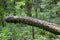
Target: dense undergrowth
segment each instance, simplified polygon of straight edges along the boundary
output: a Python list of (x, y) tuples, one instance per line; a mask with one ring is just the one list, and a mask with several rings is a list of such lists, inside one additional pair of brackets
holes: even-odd
[[(25, 0), (19, 1), (19, 0), (17, 1), (15, 8), (14, 8), (14, 5), (13, 5), (13, 0), (7, 2), (8, 3), (7, 5), (8, 5), (7, 10), (4, 9), (4, 7), (0, 6), (0, 8), (1, 10), (0, 10), (0, 40), (32, 40), (34, 38), (32, 37), (32, 26), (26, 25), (27, 24), (17, 23), (16, 25), (15, 23), (7, 23), (7, 22), (4, 22), (4, 27), (3, 27), (2, 21), (3, 19), (2, 18), (4, 18), (5, 16), (13, 16), (14, 13), (14, 9), (15, 9), (15, 12), (16, 12), (16, 16), (26, 16), (27, 14), (25, 13), (25, 9), (24, 8), (22, 9), (20, 8), (20, 6), (24, 6), (26, 1)], [(32, 12), (31, 13), (32, 13), (32, 17), (37, 18), (42, 20), (44, 20), (52, 23), (55, 23), (57, 24), (60, 25), (60, 16), (59, 16), (60, 15), (59, 11), (60, 12), (60, 4), (59, 3), (60, 3), (60, 1), (57, 2), (57, 4), (53, 4), (53, 3), (50, 5), (51, 2), (52, 2), (52, 0), (43, 0), (40, 3), (38, 3), (41, 6), (41, 10), (39, 10), (39, 8), (37, 8), (37, 17), (36, 17), (36, 12), (33, 4)], [(40, 28), (34, 27), (34, 34), (35, 36), (34, 35), (35, 39), (34, 40), (60, 40), (60, 35), (55, 35), (56, 34), (50, 33), (51, 32), (45, 31), (45, 30), (41, 29)], [(0, 3), (2, 3), (1, 0)], [(56, 14), (56, 12), (59, 12)], [(36, 4), (35, 6), (37, 6)], [(50, 6), (52, 7), (50, 8)], [(34, 2), (33, 2), (34, 3)], [(36, 3), (36, 2), (35, 2)], [(51, 5), (52, 5), (52, 6)], [(1, 19), (2, 19), (2, 20)]]

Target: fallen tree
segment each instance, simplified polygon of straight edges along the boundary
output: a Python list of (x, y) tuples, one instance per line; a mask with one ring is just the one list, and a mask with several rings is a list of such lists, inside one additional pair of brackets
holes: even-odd
[(57, 24), (46, 22), (48, 21), (41, 20), (34, 18), (28, 17), (24, 17), (12, 16), (7, 16), (6, 18), (5, 16), (5, 21), (9, 23), (22, 23), (27, 24), (33, 26), (35, 26), (43, 29), (46, 30), (55, 34), (60, 34), (60, 28)]

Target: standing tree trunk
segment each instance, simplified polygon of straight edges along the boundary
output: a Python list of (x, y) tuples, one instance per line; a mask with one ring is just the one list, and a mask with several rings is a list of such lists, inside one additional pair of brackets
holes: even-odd
[(14, 14), (13, 14), (15, 17), (16, 13), (15, 8), (16, 4), (16, 0), (14, 0), (13, 4), (14, 2)]
[[(26, 11), (25, 9), (27, 16), (33, 17), (32, 16), (31, 10), (32, 8), (32, 4), (30, 0), (26, 0), (25, 7)], [(34, 27), (32, 27), (32, 34), (33, 40), (34, 40)]]
[(4, 16), (4, 12), (6, 12), (7, 8), (7, 0), (3, 0), (2, 2), (2, 6), (4, 11), (2, 14), (2, 19), (1, 17), (2, 25), (4, 28), (4, 18), (3, 20)]
[(32, 16), (31, 11), (32, 5), (30, 1), (31, 0), (27, 0), (25, 4), (25, 10), (26, 12), (24, 13), (28, 14), (26, 15), (31, 17)]

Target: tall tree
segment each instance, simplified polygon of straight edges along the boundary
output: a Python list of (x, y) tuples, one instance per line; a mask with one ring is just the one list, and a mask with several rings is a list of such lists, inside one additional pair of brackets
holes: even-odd
[(4, 12), (0, 14), (2, 14), (1, 22), (2, 20), (2, 25), (4, 28), (4, 18), (3, 20), (4, 16), (4, 15), (7, 9), (7, 0), (3, 0), (1, 5), (2, 5)]
[(26, 16), (32, 16), (31, 11), (32, 5), (30, 1), (31, 0), (26, 0), (25, 7), (25, 11), (27, 12), (24, 12), (28, 15)]
[(15, 8), (16, 4), (16, 0), (14, 0), (13, 4), (14, 2), (14, 17), (16, 14)]
[[(26, 0), (25, 7), (26, 11), (25, 9), (26, 12), (24, 13), (28, 14), (26, 15), (32, 17), (31, 8), (32, 10), (32, 5), (31, 0)], [(34, 40), (34, 27), (32, 27), (32, 34), (33, 40)]]

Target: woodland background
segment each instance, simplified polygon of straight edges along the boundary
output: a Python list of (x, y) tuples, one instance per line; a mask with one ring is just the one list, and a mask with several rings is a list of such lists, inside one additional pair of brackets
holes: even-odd
[(8, 23), (4, 21), (4, 17), (7, 16), (28, 16), (39, 19), (47, 21), (52, 23), (56, 23), (56, 24), (60, 25), (60, 0), (0, 0), (0, 40), (60, 40), (60, 35), (56, 35), (50, 32), (46, 31), (42, 29), (39, 29), (38, 27), (34, 27), (24, 24), (20, 23), (14, 24), (16, 23)]

